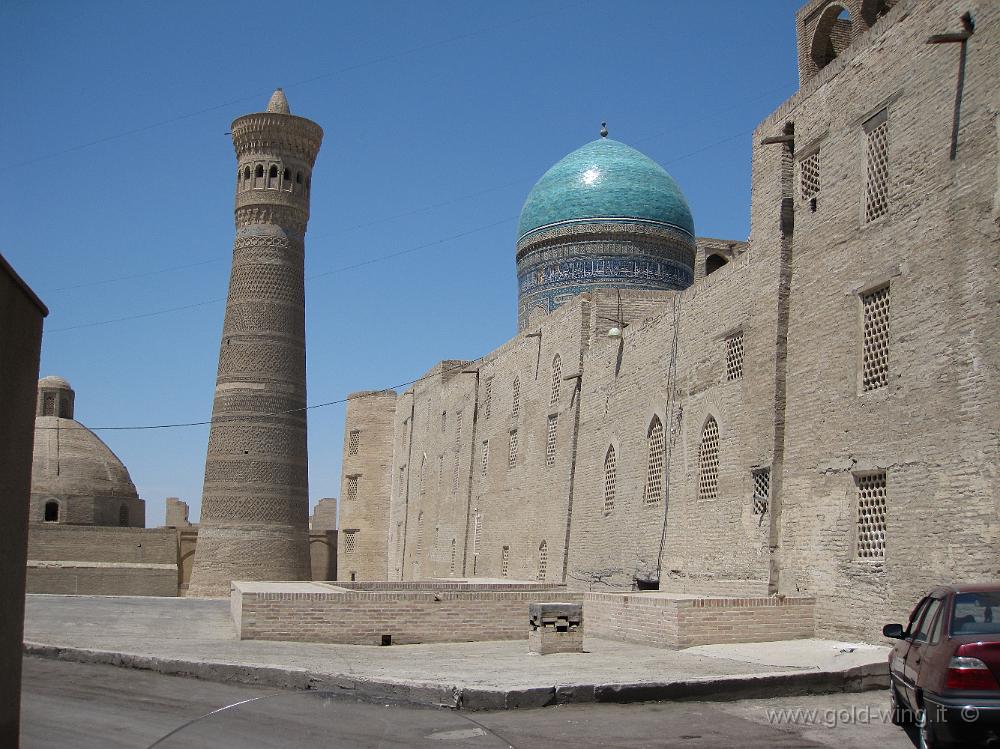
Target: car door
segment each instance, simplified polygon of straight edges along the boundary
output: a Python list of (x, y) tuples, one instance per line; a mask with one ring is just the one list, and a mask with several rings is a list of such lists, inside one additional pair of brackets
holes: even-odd
[(922, 664), (928, 654), (931, 638), (931, 633), (943, 607), (942, 597), (928, 597), (910, 627), (910, 645), (905, 657), (904, 670), (904, 679), (907, 691), (907, 701), (912, 706), (917, 706), (916, 694), (922, 686), (920, 675)]

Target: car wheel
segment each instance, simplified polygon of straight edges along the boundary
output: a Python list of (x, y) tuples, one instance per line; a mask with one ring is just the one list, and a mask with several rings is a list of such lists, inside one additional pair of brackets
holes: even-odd
[(910, 714), (908, 710), (902, 706), (897, 688), (894, 684), (890, 683), (889, 692), (890, 690), (890, 719), (893, 724), (899, 726), (906, 725), (909, 721)]

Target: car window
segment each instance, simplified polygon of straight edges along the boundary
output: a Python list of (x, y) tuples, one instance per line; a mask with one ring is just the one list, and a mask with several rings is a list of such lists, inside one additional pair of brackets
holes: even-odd
[(929, 598), (924, 598), (916, 606), (910, 616), (904, 637), (910, 638), (916, 631), (919, 620), (930, 600)]
[(930, 644), (934, 645), (940, 643), (948, 618), (946, 613), (947, 609), (945, 602), (942, 600), (938, 611), (930, 631)]
[(926, 642), (929, 638), (931, 630), (936, 621), (937, 615), (941, 607), (941, 601), (938, 599), (931, 599), (925, 607), (914, 635), (914, 642)]
[(996, 618), (1000, 620), (1000, 591), (989, 591), (976, 593), (960, 593), (955, 596), (954, 610), (951, 625), (951, 634), (955, 635), (974, 634), (1000, 634), (1000, 621), (993, 620), (996, 611)]

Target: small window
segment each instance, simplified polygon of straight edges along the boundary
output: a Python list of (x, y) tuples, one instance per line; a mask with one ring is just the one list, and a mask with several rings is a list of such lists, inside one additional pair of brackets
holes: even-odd
[(547, 544), (546, 540), (542, 540), (538, 549), (538, 563), (536, 579), (543, 582), (546, 578), (547, 572), (547, 563), (548, 559)]
[(491, 414), (493, 378), (488, 378), (485, 384), (484, 401), (483, 410), (485, 418), (489, 418)]
[(398, 493), (401, 498), (404, 495), (405, 489), (405, 465), (399, 467), (399, 474)]
[(887, 489), (885, 471), (873, 474), (856, 476), (858, 532), (857, 541), (857, 556), (861, 559), (883, 559), (885, 554), (886, 522), (886, 503)]
[(283, 181), (287, 183), (291, 182), (291, 173), (289, 169), (285, 168), (283, 172)]
[(455, 576), (456, 554), (456, 539), (453, 538), (451, 541), (450, 561), (449, 570), (449, 576)]
[(402, 522), (398, 521), (396, 527), (396, 545), (397, 567), (402, 563), (401, 557), (402, 551), (403, 537)]
[(352, 502), (357, 499), (359, 478), (358, 476), (349, 476), (347, 482), (346, 498), (348, 502)]
[(420, 495), (424, 495), (425, 491), (425, 481), (426, 459), (426, 453), (422, 456), (418, 479), (419, 493)]
[(352, 430), (349, 435), (349, 455), (353, 456), (358, 454), (359, 450), (360, 434), (360, 430)]
[(556, 457), (556, 446), (558, 419), (558, 415), (554, 414), (549, 416), (547, 422), (546, 451), (546, 466), (550, 467), (554, 465)]
[(302, 176), (301, 172), (297, 172), (296, 175), (295, 180), (296, 184), (302, 184)]
[(447, 411), (442, 411), (441, 416), (441, 431), (443, 434), (446, 430), (447, 424)]
[(659, 502), (663, 496), (664, 456), (665, 443), (662, 423), (658, 417), (654, 416), (647, 431), (647, 444), (648, 450), (647, 473), (643, 499), (646, 504), (653, 504)]
[[(418, 557), (422, 554), (423, 546), (423, 522), (424, 514), (422, 510), (418, 515), (417, 532), (417, 540), (416, 553)], [(419, 559), (417, 561), (419, 564)]]
[(245, 166), (243, 172), (243, 179), (245, 180), (249, 180), (251, 176), (251, 172), (249, 166)]
[(770, 468), (762, 468), (752, 471), (753, 491), (752, 511), (754, 515), (763, 515), (767, 513), (768, 509), (770, 485)]
[(728, 381), (741, 379), (743, 374), (744, 352), (744, 339), (743, 332), (741, 331), (726, 339), (726, 377)]
[(44, 509), (44, 522), (59, 522), (60, 507), (58, 502), (54, 501), (45, 502)]
[(802, 200), (807, 201), (819, 194), (820, 188), (820, 157), (819, 150), (800, 160), (799, 166), (800, 176), (800, 192)]
[(456, 421), (455, 444), (456, 452), (461, 448), (461, 438), (463, 417), (463, 413), (461, 410), (456, 412)]
[(508, 463), (509, 467), (514, 467), (516, 463), (518, 446), (518, 437), (517, 430), (511, 430), (509, 438), (509, 459)]
[(277, 178), (278, 171), (276, 166), (272, 165), (269, 170), (269, 178), (272, 179)]
[(119, 509), (119, 526), (123, 527), (127, 527), (129, 524), (129, 510), (128, 505), (122, 504)]
[(613, 446), (609, 446), (604, 463), (604, 513), (608, 514), (613, 511), (615, 503), (616, 485), (616, 453)]
[(487, 440), (482, 442), (482, 452), (481, 475), (485, 477), (487, 474), (489, 458), (489, 441)]
[(709, 417), (703, 429), (698, 454), (698, 466), (699, 470), (698, 491), (699, 499), (704, 500), (716, 499), (718, 495), (719, 453), (719, 430), (718, 425), (714, 417)]
[(888, 384), (890, 289), (890, 288), (886, 286), (861, 296), (864, 321), (862, 363), (862, 391), (869, 391), (881, 388)]
[(476, 513), (474, 521), (474, 526), (473, 549), (474, 555), (478, 555), (480, 553), (482, 534), (483, 518), (481, 513)]
[(510, 547), (506, 545), (502, 546), (501, 563), (501, 577), (508, 577), (509, 569)]
[(45, 393), (43, 397), (43, 405), (42, 416), (55, 416), (55, 395), (52, 393)]
[(513, 418), (517, 418), (519, 414), (520, 383), (519, 378), (515, 377), (512, 387), (512, 406), (511, 415)]
[(255, 174), (256, 178), (263, 178), (264, 174), (263, 168), (262, 165), (258, 164), (255, 170)]
[(867, 177), (865, 195), (865, 221), (870, 222), (887, 214), (889, 209), (889, 135), (887, 111), (883, 111), (864, 124), (867, 140), (866, 149)]
[(356, 540), (357, 531), (353, 530), (343, 532), (345, 541), (344, 546), (345, 554), (354, 554), (356, 550), (357, 538)]
[(705, 271), (706, 275), (712, 274), (727, 264), (728, 260), (723, 256), (716, 254), (711, 254), (706, 258), (705, 265)]
[(437, 488), (439, 492), (443, 485), (444, 459), (444, 455), (439, 453), (438, 462), (438, 473)]
[(453, 469), (452, 492), (457, 494), (459, 485), (459, 456), (456, 454), (454, 462)]
[(559, 401), (562, 377), (562, 368), (560, 354), (555, 354), (552, 364), (551, 382), (550, 407), (558, 407)]

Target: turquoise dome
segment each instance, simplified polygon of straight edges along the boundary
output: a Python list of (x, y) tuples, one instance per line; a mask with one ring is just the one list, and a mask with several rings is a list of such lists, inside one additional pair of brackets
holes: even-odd
[(694, 237), (694, 224), (688, 204), (676, 182), (659, 164), (630, 146), (608, 138), (600, 138), (572, 152), (549, 169), (533, 187), (521, 211), (518, 238), (548, 226), (611, 220), (638, 220), (664, 224), (677, 228)]

